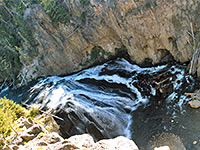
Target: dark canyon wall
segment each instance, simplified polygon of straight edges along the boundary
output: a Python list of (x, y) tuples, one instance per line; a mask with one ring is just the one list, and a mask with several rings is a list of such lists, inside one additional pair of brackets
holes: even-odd
[[(50, 0), (50, 4), (43, 1), (34, 2), (26, 0), (24, 5), (23, 12), (23, 20), (31, 31), (32, 41), (27, 42), (22, 35), (20, 48), (17, 52), (20, 66), (15, 76), (20, 81), (23, 83), (39, 76), (60, 75), (74, 72), (91, 65), (98, 61), (101, 61), (115, 55), (120, 51), (127, 51), (131, 59), (137, 63), (141, 64), (147, 61), (153, 64), (161, 62), (167, 62), (171, 56), (177, 61), (183, 63), (191, 60), (193, 52), (193, 48), (188, 44), (188, 39), (193, 46), (192, 37), (187, 33), (191, 31), (190, 23), (192, 23), (196, 42), (197, 45), (199, 40), (200, 18), (200, 1), (190, 0), (107, 0), (57, 0)], [(15, 15), (16, 10), (4, 4), (1, 9), (6, 10), (8, 14)], [(31, 42), (34, 42), (34, 54), (30, 53)], [(0, 80), (3, 81), (6, 79), (7, 75), (1, 75)], [(200, 76), (200, 68), (198, 68), (198, 73)], [(2, 57), (1, 61), (7, 58)]]

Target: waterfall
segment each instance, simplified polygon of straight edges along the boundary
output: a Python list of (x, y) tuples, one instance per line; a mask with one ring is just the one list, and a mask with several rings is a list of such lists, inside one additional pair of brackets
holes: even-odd
[[(123, 58), (117, 58), (117, 59), (109, 61), (101, 65), (98, 65), (69, 76), (63, 77), (54, 76), (39, 80), (36, 84), (30, 87), (26, 99), (22, 99), (20, 103), (25, 103), (30, 105), (34, 105), (45, 110), (51, 110), (52, 112), (60, 117), (64, 118), (64, 121), (58, 121), (61, 127), (61, 131), (65, 137), (76, 134), (89, 133), (97, 139), (108, 138), (112, 138), (121, 135), (131, 138), (132, 136), (130, 126), (133, 122), (132, 117), (137, 108), (141, 106), (145, 108), (149, 103), (155, 99), (166, 99), (166, 103), (174, 103), (181, 108), (182, 104), (186, 102), (187, 98), (182, 95), (184, 91), (193, 88), (193, 79), (191, 76), (185, 75), (185, 67), (177, 64), (171, 66), (169, 65), (162, 65), (160, 66), (143, 68), (133, 64)], [(22, 97), (19, 93), (19, 98)]]

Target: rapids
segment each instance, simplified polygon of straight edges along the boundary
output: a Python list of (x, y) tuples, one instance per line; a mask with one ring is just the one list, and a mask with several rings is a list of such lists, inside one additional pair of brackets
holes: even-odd
[(188, 99), (183, 92), (189, 92), (195, 87), (195, 79), (185, 73), (186, 66), (177, 64), (171, 65), (162, 65), (154, 67), (149, 67), (143, 68), (131, 63), (123, 58), (118, 58), (96, 66), (81, 71), (72, 75), (61, 77), (55, 76), (39, 79), (30, 85), (14, 91), (8, 88), (6, 88), (0, 92), (0, 96), (4, 96), (17, 102), (23, 104), (33, 105), (39, 107), (44, 110), (48, 110), (65, 120), (56, 120), (60, 125), (63, 136), (66, 137), (76, 134), (89, 133), (97, 140), (104, 138), (111, 138), (122, 135), (134, 140), (141, 149), (145, 149), (152, 136), (160, 132), (171, 132), (177, 134), (183, 140), (186, 147), (191, 149), (193, 139), (198, 138), (196, 135), (192, 135), (189, 141), (184, 137), (187, 132), (192, 132), (189, 128), (189, 123), (184, 123), (191, 120), (195, 125), (194, 132), (200, 135), (196, 125), (198, 124), (191, 116), (184, 121), (184, 117), (188, 116), (190, 112), (195, 117), (199, 116), (199, 112), (195, 112), (186, 106)]

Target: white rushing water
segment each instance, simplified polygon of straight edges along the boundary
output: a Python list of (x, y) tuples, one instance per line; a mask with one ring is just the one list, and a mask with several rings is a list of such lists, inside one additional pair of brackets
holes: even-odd
[[(84, 115), (85, 113), (90, 114), (92, 121), (98, 126), (101, 133), (107, 137), (113, 137), (119, 135), (123, 135), (129, 138), (131, 138), (130, 126), (132, 121), (132, 112), (136, 110), (140, 106), (148, 104), (150, 96), (156, 96), (158, 92), (154, 86), (146, 84), (151, 79), (143, 77), (141, 80), (139, 74), (143, 75), (147, 74), (151, 76), (153, 75), (169, 66), (165, 65), (155, 67), (143, 68), (133, 64), (122, 58), (120, 58), (82, 71), (73, 75), (64, 77), (53, 76), (39, 81), (37, 84), (32, 87), (29, 92), (30, 94), (28, 99), (24, 103), (34, 104), (41, 108), (45, 107), (53, 109), (61, 108), (68, 113), (73, 112), (86, 124), (92, 123), (90, 119)], [(175, 79), (171, 78), (168, 80), (173, 82), (173, 91), (166, 100), (170, 101), (178, 97), (176, 90), (180, 88), (185, 77), (185, 73), (183, 69), (172, 66), (173, 69), (169, 72), (175, 75)], [(181, 107), (183, 100), (177, 104)], [(144, 82), (146, 85), (139, 87)], [(191, 77), (187, 77), (188, 82), (190, 83), (189, 78)], [(150, 89), (145, 89), (146, 87)]]

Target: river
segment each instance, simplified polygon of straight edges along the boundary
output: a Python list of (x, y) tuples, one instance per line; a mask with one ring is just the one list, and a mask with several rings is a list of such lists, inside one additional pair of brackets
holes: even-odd
[[(140, 149), (146, 149), (153, 136), (163, 133), (172, 133), (180, 137), (185, 146), (189, 150), (196, 150), (200, 149), (200, 131), (199, 127), (200, 123), (200, 114), (199, 110), (190, 108), (186, 103), (190, 100), (183, 93), (193, 91), (195, 86), (195, 79), (185, 73), (186, 66), (177, 64), (169, 65), (163, 65), (143, 68), (131, 63), (127, 60), (123, 58), (117, 58), (100, 65), (95, 66), (81, 71), (72, 75), (62, 77), (54, 76), (45, 78), (41, 78), (23, 87), (16, 90), (12, 90), (8, 88), (3, 89), (0, 93), (1, 97), (5, 96), (19, 103), (37, 106), (44, 110), (48, 110), (60, 117), (64, 118), (65, 122), (57, 121), (61, 126), (61, 131), (64, 137), (67, 137), (76, 134), (89, 133), (97, 140), (104, 138), (111, 138), (122, 135), (134, 140)], [(197, 141), (198, 143), (194, 145), (192, 141)]]

